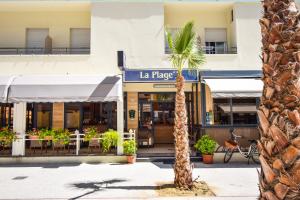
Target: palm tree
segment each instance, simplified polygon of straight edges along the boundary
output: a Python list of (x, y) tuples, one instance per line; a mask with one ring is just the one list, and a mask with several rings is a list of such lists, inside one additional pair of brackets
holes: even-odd
[(300, 102), (300, 33), (299, 18), (300, 14), (297, 8), (294, 0), (262, 0), (264, 12), (260, 21), (262, 36), (262, 45), (263, 77), (264, 87), (258, 114), (260, 121), (260, 137), (258, 144), (260, 155), (261, 168), (260, 179), (260, 199), (273, 200), (281, 199), (290, 200), (300, 199)]
[(190, 155), (188, 135), (187, 122), (187, 118), (185, 96), (184, 87), (185, 81), (183, 76), (182, 71), (185, 65), (187, 65), (188, 69), (195, 70), (205, 61), (202, 51), (196, 49), (196, 35), (194, 31), (194, 22), (188, 22), (184, 27), (184, 28), (180, 30), (172, 37), (171, 33), (167, 32), (167, 36), (169, 47), (171, 51), (170, 60), (173, 66), (177, 71), (176, 86), (177, 90), (176, 94), (175, 111), (175, 123), (174, 127), (175, 145), (175, 158), (176, 158), (174, 167), (175, 177), (174, 184), (175, 182), (176, 187), (184, 189), (189, 189), (193, 186), (192, 173), (192, 169), (190, 161)]

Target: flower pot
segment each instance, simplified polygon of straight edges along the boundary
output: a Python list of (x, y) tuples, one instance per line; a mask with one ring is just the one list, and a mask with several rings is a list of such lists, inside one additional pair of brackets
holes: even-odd
[(39, 138), (39, 136), (35, 135), (30, 135), (29, 138), (33, 140), (38, 140)]
[(132, 164), (136, 162), (136, 156), (134, 155), (127, 155), (127, 162), (130, 164)]
[(44, 140), (52, 140), (53, 139), (52, 136), (46, 136), (45, 135)]
[(203, 159), (203, 163), (208, 164), (213, 164), (213, 155), (202, 155)]

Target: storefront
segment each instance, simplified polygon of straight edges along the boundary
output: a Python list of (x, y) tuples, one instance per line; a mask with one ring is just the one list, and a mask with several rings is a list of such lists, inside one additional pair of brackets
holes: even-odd
[[(124, 85), (125, 107), (126, 116), (125, 123), (127, 130), (132, 129), (136, 131), (137, 139), (140, 148), (139, 152), (145, 153), (154, 151), (154, 149), (158, 149), (159, 153), (167, 149), (173, 149), (169, 151), (170, 155), (174, 155), (174, 138), (173, 133), (175, 113), (175, 99), (176, 89), (175, 82), (177, 73), (176, 70), (125, 70), (123, 78)], [(195, 94), (200, 90), (197, 72), (189, 72), (185, 69), (183, 72), (186, 82), (185, 86), (186, 104), (188, 119), (187, 123), (189, 132), (192, 136), (197, 129), (197, 120), (198, 118), (196, 108), (200, 109), (200, 97)], [(167, 147), (164, 149), (159, 147)]]
[(246, 71), (201, 71), (200, 74), (201, 88), (207, 92), (201, 94), (202, 103), (201, 105), (201, 109), (207, 111), (202, 113), (202, 134), (207, 133), (216, 139), (219, 145), (223, 145), (225, 140), (230, 137), (230, 129), (234, 129), (237, 134), (244, 136), (241, 141), (242, 145), (247, 146), (250, 139), (256, 139), (260, 136), (257, 128), (258, 124), (257, 110), (259, 103), (263, 86), (261, 79), (261, 71)]
[[(187, 123), (188, 127), (191, 146), (203, 134), (208, 134), (215, 138), (220, 145), (223, 145), (225, 140), (229, 138), (229, 129), (235, 128), (236, 132), (245, 136), (245, 142), (241, 143), (246, 144), (248, 139), (253, 139), (258, 137), (257, 125), (258, 121), (256, 113), (262, 89), (262, 84), (260, 80), (261, 75), (261, 71), (201, 71), (199, 76), (193, 76), (186, 71), (184, 73), (186, 81), (185, 87), (186, 97), (186, 104), (188, 119)], [(140, 147), (147, 147), (151, 153), (151, 148), (159, 146), (163, 144), (174, 144), (173, 127), (174, 123), (175, 93), (176, 92), (175, 83), (176, 72), (173, 70), (125, 70), (123, 79), (124, 83), (125, 101), (125, 128), (137, 131), (137, 139)]]
[[(120, 76), (77, 75), (25, 75), (21, 76), (15, 76), (7, 77), (5, 83), (0, 84), (0, 89), (2, 93), (2, 102), (0, 106), (1, 116), (0, 127), (10, 127), (15, 131), (20, 139), (13, 142), (12, 155), (25, 155), (25, 146), (31, 146), (30, 141), (24, 141), (29, 138), (26, 132), (38, 129), (68, 129), (72, 134), (77, 130), (83, 134), (85, 129), (91, 127), (96, 127), (99, 133), (102, 133), (109, 129), (118, 130), (121, 137), (124, 130), (123, 113), (123, 103), (122, 80)], [(118, 145), (118, 153), (122, 153), (122, 146)]]

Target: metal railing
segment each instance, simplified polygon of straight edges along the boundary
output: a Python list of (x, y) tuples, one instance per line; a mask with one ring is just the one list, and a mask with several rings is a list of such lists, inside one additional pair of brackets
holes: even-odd
[(66, 54), (90, 54), (90, 48), (27, 48), (9, 47), (0, 48), (0, 55), (44, 55), (51, 54), (55, 55)]
[[(202, 46), (201, 48), (204, 54), (237, 54), (237, 49), (236, 47), (226, 48), (222, 47), (206, 46)], [(165, 52), (166, 54), (170, 54), (171, 52), (170, 48), (167, 45), (165, 48)]]
[[(71, 153), (76, 155), (80, 155), (80, 150), (83, 142), (85, 142), (84, 136), (86, 135), (82, 133), (81, 133), (77, 130), (73, 132), (75, 133), (70, 134), (70, 137), (68, 141), (68, 144), (62, 144), (65, 146), (70, 146), (75, 147), (74, 149), (74, 153)], [(15, 135), (17, 136), (15, 141), (13, 142), (20, 143), (24, 143), (24, 147), (27, 140), (28, 141), (38, 141), (42, 144), (40, 144), (41, 151), (41, 155), (43, 155), (43, 147), (47, 154), (47, 147), (44, 147), (45, 146), (41, 143), (46, 142), (53, 141), (53, 139), (41, 138), (40, 139), (37, 135), (34, 139), (32, 136), (31, 138), (29, 134), (24, 134), (26, 135)], [(123, 141), (128, 140), (135, 140), (136, 138), (135, 132), (124, 132), (123, 135), (123, 137), (121, 138)], [(91, 139), (93, 140), (97, 140), (100, 142), (103, 138), (103, 133), (101, 133), (100, 132), (99, 137)], [(2, 156), (1, 152), (1, 148), (0, 151), (0, 157)], [(10, 147), (10, 152), (12, 152), (12, 150)], [(25, 154), (25, 156), (28, 156), (26, 153)], [(13, 144), (9, 145), (12, 146), (12, 145)]]

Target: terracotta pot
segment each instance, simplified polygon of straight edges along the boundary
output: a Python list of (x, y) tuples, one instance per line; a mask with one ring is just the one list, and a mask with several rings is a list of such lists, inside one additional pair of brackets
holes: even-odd
[(52, 140), (52, 136), (46, 136), (45, 135), (44, 140)]
[(39, 136), (35, 135), (30, 135), (29, 138), (35, 140), (39, 139)]
[(127, 155), (127, 162), (130, 164), (132, 164), (136, 162), (136, 156), (134, 155)]
[(208, 164), (213, 164), (213, 155), (202, 155), (203, 159), (203, 163)]

